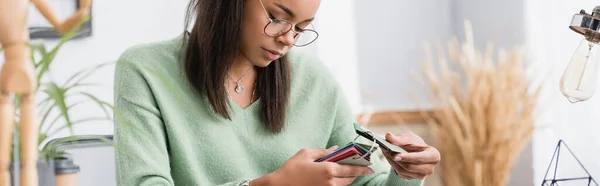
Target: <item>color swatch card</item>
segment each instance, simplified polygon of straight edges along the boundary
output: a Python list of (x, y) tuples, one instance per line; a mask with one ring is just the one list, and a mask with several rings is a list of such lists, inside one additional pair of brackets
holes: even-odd
[(387, 141), (384, 136), (378, 135), (363, 127), (356, 123), (354, 123), (354, 127), (357, 134), (369, 140), (372, 140), (377, 143), (380, 147), (389, 151), (394, 155), (398, 153), (407, 153), (407, 151), (398, 146), (395, 145)]
[[(376, 134), (369, 130), (355, 123), (354, 124), (355, 131), (358, 135), (353, 142), (351, 142), (344, 147), (328, 155), (315, 160), (315, 162), (334, 162), (342, 164), (367, 166), (371, 165), (370, 159), (370, 155), (376, 151), (378, 146), (388, 151), (394, 155), (400, 153), (407, 153), (407, 151), (387, 141), (383, 136)], [(372, 142), (372, 145), (357, 142), (358, 137), (362, 137)]]
[(370, 155), (377, 149), (368, 145), (359, 143), (349, 143), (348, 145), (328, 155), (318, 159), (314, 162), (336, 162), (342, 164), (367, 166), (371, 165), (370, 159)]

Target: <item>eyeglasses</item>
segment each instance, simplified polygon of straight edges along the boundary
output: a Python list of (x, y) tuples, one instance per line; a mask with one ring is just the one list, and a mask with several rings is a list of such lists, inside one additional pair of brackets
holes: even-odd
[(294, 46), (299, 47), (307, 46), (316, 40), (319, 36), (318, 32), (312, 29), (303, 29), (297, 28), (290, 22), (286, 20), (271, 19), (268, 13), (261, 0), (259, 1), (269, 21), (264, 28), (264, 32), (267, 36), (276, 37), (282, 36), (290, 31), (294, 32), (294, 37), (295, 41)]

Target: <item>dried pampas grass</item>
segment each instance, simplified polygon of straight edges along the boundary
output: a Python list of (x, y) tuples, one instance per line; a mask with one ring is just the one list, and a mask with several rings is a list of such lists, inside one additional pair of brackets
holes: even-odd
[(508, 52), (499, 52), (497, 61), (493, 61), (493, 51), (490, 46), (482, 55), (475, 47), (470, 22), (465, 21), (466, 41), (460, 45), (456, 39), (451, 41), (448, 46), (448, 53), (451, 63), (447, 62), (439, 45), (437, 62), (439, 73), (433, 66), (432, 52), (428, 53), (429, 58), (424, 64), (425, 85), (432, 89), (432, 102), (436, 110), (423, 113), (431, 127), (433, 134), (437, 139), (435, 143), (442, 155), (441, 169), (444, 185), (453, 186), (503, 186), (507, 180), (510, 170), (521, 151), (530, 139), (534, 128), (533, 114), (540, 88), (536, 89), (532, 93), (526, 76), (527, 66), (521, 51), (515, 49)]

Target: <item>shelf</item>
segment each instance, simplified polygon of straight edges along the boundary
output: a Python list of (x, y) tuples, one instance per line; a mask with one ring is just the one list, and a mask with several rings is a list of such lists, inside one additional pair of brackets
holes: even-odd
[[(356, 118), (359, 123), (363, 125), (385, 125), (404, 124), (402, 123), (409, 124), (424, 124), (426, 119), (422, 114), (421, 111), (413, 110), (409, 111), (390, 111), (370, 113), (360, 114), (356, 114)], [(362, 122), (360, 118), (367, 117), (370, 115), (368, 122)], [(423, 112), (433, 112), (433, 110), (428, 111)]]

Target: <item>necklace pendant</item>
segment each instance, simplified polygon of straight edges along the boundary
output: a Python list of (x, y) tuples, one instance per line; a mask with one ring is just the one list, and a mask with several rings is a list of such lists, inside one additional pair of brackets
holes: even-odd
[(235, 92), (238, 93), (238, 94), (243, 92), (244, 88), (243, 86), (239, 85), (237, 85), (235, 89)]

